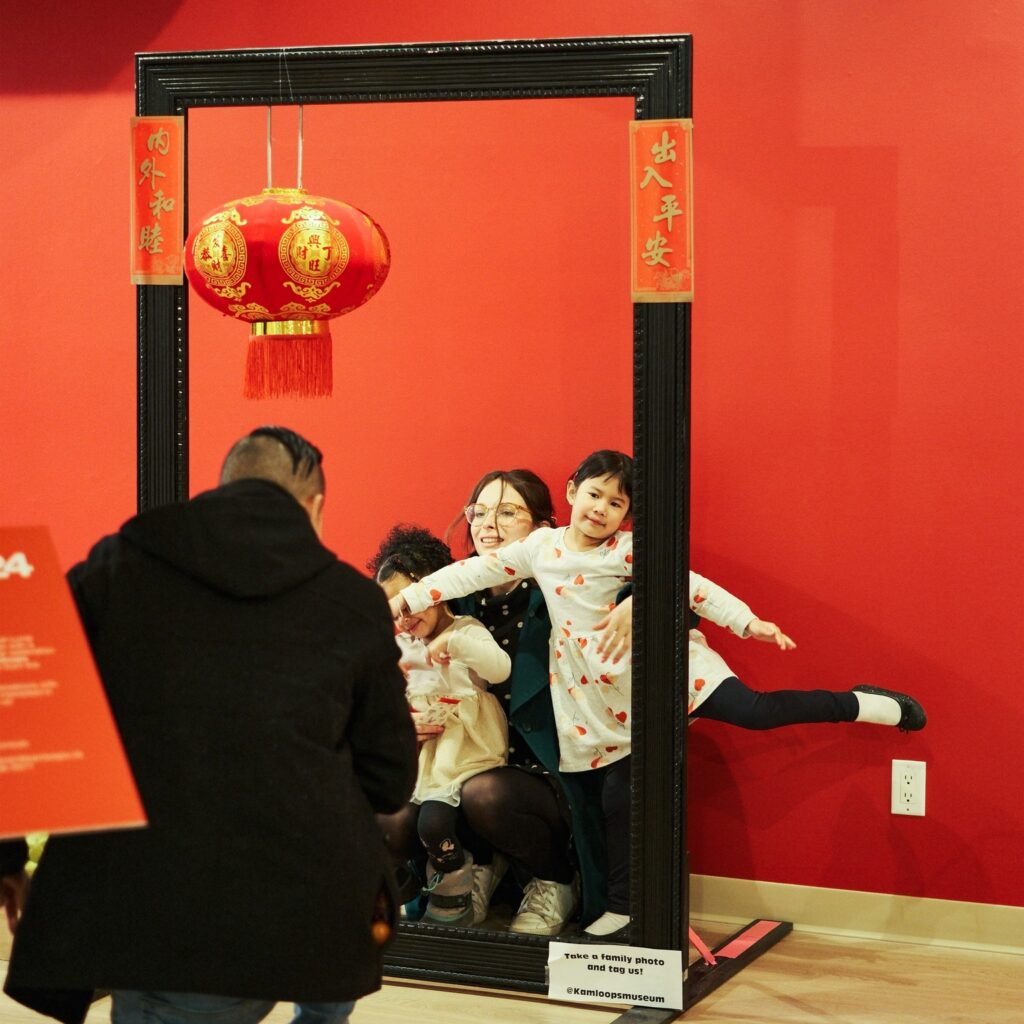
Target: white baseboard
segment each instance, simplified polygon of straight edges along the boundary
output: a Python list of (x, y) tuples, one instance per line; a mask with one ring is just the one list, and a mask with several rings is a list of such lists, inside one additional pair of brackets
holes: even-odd
[(695, 918), (742, 923), (756, 918), (791, 921), (796, 930), (924, 944), (989, 950), (1024, 955), (1024, 908), (1020, 907), (911, 897), (694, 874), (690, 876), (690, 914)]

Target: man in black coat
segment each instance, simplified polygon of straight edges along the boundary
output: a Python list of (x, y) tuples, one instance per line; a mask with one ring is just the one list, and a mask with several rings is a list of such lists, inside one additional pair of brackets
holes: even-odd
[(267, 426), (238, 441), (226, 458), (220, 486), (187, 502), (146, 511), (100, 542), (68, 576), (147, 815), (148, 828), (52, 837), (27, 892), (24, 842), (0, 843), (0, 893), (16, 932), (5, 991), (18, 1001), (70, 1023), (82, 1020), (94, 990), (112, 991), (118, 1021), (193, 1019), (255, 1024), (280, 1000), (334, 1004), (333, 1021), (346, 1021), (353, 1000), (380, 987), (382, 946), (394, 923), (394, 888), (375, 814), (404, 807), (415, 782), (416, 748), (388, 606), (378, 586), (336, 558), (319, 540), (325, 491), (319, 451), (292, 431)]

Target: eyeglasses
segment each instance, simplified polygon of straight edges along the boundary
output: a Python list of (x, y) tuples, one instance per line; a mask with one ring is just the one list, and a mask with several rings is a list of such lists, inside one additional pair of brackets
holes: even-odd
[(508, 526), (515, 522), (520, 512), (525, 512), (529, 515), (529, 509), (524, 506), (509, 502), (504, 502), (492, 507), (477, 503), (467, 505), (464, 509), (465, 516), (470, 525), (481, 525), (493, 509), (497, 525)]

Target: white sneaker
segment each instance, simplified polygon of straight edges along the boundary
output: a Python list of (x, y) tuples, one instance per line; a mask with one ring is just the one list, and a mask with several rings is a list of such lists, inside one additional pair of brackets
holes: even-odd
[(495, 851), (492, 856), (492, 863), (485, 865), (474, 864), (473, 874), (472, 902), (474, 914), (472, 923), (476, 925), (481, 924), (488, 916), (491, 898), (496, 888), (508, 869), (508, 862), (499, 854)]
[(511, 931), (542, 935), (554, 935), (559, 933), (573, 915), (577, 905), (576, 882), (565, 884), (533, 878), (525, 886), (523, 900), (509, 927)]

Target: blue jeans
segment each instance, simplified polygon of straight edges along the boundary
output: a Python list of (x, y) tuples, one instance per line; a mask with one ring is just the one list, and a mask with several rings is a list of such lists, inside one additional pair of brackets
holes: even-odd
[[(265, 1018), (276, 1005), (275, 1001), (248, 999), (191, 993), (133, 991), (128, 990), (112, 992), (111, 1024), (257, 1024)], [(297, 1003), (292, 1024), (347, 1024), (355, 1002), (333, 1003)]]
[(295, 1016), (290, 1024), (346, 1024), (355, 1005), (355, 1001), (342, 1003), (295, 1003)]

